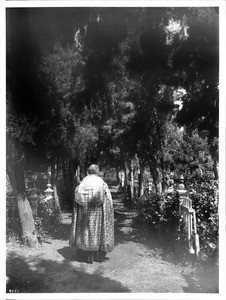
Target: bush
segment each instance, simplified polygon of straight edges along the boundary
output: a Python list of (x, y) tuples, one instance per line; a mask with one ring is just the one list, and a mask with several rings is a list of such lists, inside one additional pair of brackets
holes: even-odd
[(136, 217), (137, 222), (146, 226), (153, 231), (155, 231), (159, 228), (162, 215), (160, 208), (159, 201), (160, 203), (160, 198), (156, 193), (152, 192), (148, 193), (146, 193), (141, 197), (140, 197), (136, 203), (136, 208), (138, 209), (138, 213)]
[[(159, 244), (166, 248), (171, 249), (182, 257), (184, 256), (188, 249), (188, 243), (182, 220), (179, 215), (178, 199), (175, 192), (169, 196), (165, 195), (164, 193), (160, 196), (152, 192), (144, 195), (137, 202), (138, 213), (136, 219), (137, 222), (149, 228), (152, 232), (157, 234)], [(196, 211), (197, 227), (197, 233), (199, 234), (201, 254), (201, 259), (208, 261), (216, 261), (218, 258), (218, 230), (219, 226), (218, 211), (218, 182), (210, 178), (206, 178), (203, 180), (193, 180), (193, 182), (188, 185), (187, 189), (193, 191), (190, 197), (193, 203), (193, 207)], [(160, 207), (164, 200), (164, 207)], [(194, 236), (191, 242), (193, 242)]]
[(8, 175), (6, 175), (6, 196), (14, 194), (13, 193), (13, 192), (10, 181)]
[(193, 192), (190, 196), (193, 202), (193, 206), (196, 212), (197, 220), (197, 231), (199, 235), (200, 239), (200, 247), (203, 254), (205, 255), (206, 259), (214, 258), (218, 251), (218, 232), (219, 228), (218, 205), (219, 202), (218, 197), (218, 181), (210, 179), (206, 179), (205, 181), (199, 182), (195, 182), (189, 185)]
[(48, 179), (46, 173), (40, 172), (26, 172), (25, 175), (26, 187), (27, 191), (32, 190), (36, 190), (38, 194), (43, 195), (45, 190), (47, 189)]
[(45, 237), (50, 234), (51, 234), (56, 231), (56, 230), (60, 224), (61, 219), (61, 215), (58, 209), (54, 204), (55, 203), (51, 200), (47, 201), (40, 201), (38, 208), (38, 215), (35, 219), (35, 224), (38, 236), (46, 238)]
[(6, 242), (17, 243), (21, 243), (22, 241), (22, 231), (19, 219), (17, 218), (18, 219), (13, 218), (9, 218), (6, 230)]
[(166, 254), (171, 254), (178, 259), (182, 259), (187, 256), (188, 244), (186, 236), (182, 219), (179, 214), (179, 202), (178, 197), (176, 192), (169, 195), (164, 194), (164, 193), (160, 196), (153, 192), (151, 192), (141, 197), (138, 201), (137, 204), (138, 213), (136, 219), (137, 222), (144, 225), (150, 230), (152, 234), (157, 237), (157, 242), (163, 249)]
[(71, 185), (71, 187), (69, 188), (66, 186), (63, 180), (59, 180), (58, 183), (58, 196), (60, 200), (60, 202), (61, 210), (69, 212), (70, 210), (71, 212), (73, 208), (74, 192), (75, 187)]
[[(61, 215), (59, 211), (55, 206), (53, 201), (44, 202), (40, 201), (38, 207), (37, 212), (37, 216), (34, 216), (34, 220), (36, 232), (39, 242), (43, 239), (45, 239), (55, 232), (60, 224), (61, 219)], [(9, 242), (22, 242), (22, 231), (21, 224), (19, 218), (19, 217), (14, 216), (9, 218), (7, 225), (6, 234), (6, 241)]]

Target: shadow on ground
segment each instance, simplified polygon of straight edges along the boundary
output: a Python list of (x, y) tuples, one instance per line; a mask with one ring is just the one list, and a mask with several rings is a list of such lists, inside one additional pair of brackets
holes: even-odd
[(66, 246), (62, 248), (57, 250), (57, 252), (61, 255), (62, 255), (63, 258), (70, 261), (75, 261), (77, 257), (76, 249), (74, 247), (68, 246)]
[[(7, 285), (7, 292), (13, 291), (21, 293), (85, 293), (94, 292), (101, 293), (108, 292), (115, 293), (119, 292), (124, 293), (131, 291), (119, 282), (105, 277), (99, 268), (91, 273), (86, 272), (84, 264), (78, 262), (75, 247), (64, 246), (56, 251), (65, 259), (61, 261), (45, 259), (39, 256), (21, 256), (12, 251), (8, 253), (7, 262), (7, 275), (9, 278)], [(146, 229), (133, 222), (134, 216), (134, 211), (124, 207), (120, 194), (116, 189), (112, 192), (115, 214), (115, 245), (132, 242), (144, 245), (147, 249), (147, 256), (159, 256), (159, 243), (158, 237), (154, 236)], [(196, 293), (200, 292), (207, 293), (218, 293), (218, 278), (212, 278), (216, 272), (211, 272), (208, 274), (200, 274), (199, 282), (201, 289), (197, 287), (197, 283), (188, 275), (183, 275), (189, 285), (183, 288), (185, 293)], [(71, 224), (71, 213), (63, 214), (64, 219), (60, 227), (52, 236), (53, 239), (68, 241), (69, 239)], [(169, 261), (167, 257), (167, 251), (162, 250), (161, 256), (163, 260)]]
[(145, 227), (140, 226), (134, 222), (134, 216), (135, 210), (124, 207), (122, 199), (120, 199), (120, 193), (116, 192), (112, 192), (112, 196), (114, 205), (114, 209), (115, 223), (114, 221), (115, 229), (115, 246), (119, 244), (131, 242), (143, 244), (150, 249), (154, 249), (157, 247), (156, 238), (152, 235), (150, 233)]
[[(81, 252), (79, 256), (78, 255), (75, 247), (66, 246), (62, 248), (57, 250), (58, 253), (65, 259), (69, 261), (86, 262), (87, 262), (87, 257), (84, 252), (84, 254), (83, 256)], [(99, 262), (103, 262), (109, 260), (109, 259), (110, 258), (106, 257), (101, 260), (97, 261)], [(95, 259), (94, 261), (96, 261)]]
[(72, 266), (69, 261), (58, 262), (50, 260), (33, 258), (25, 258), (14, 253), (11, 252), (7, 260), (7, 275), (9, 279), (6, 290), (6, 292), (14, 291), (20, 293), (71, 293), (69, 292), (78, 293), (84, 293), (95, 292), (100, 293), (105, 292), (116, 293), (121, 292), (119, 293), (129, 292), (129, 289), (125, 287), (120, 283), (114, 280), (110, 280), (102, 275), (101, 271), (97, 270), (91, 274), (87, 273), (82, 266), (76, 267)]
[[(130, 242), (138, 243), (144, 245), (150, 252), (150, 256), (156, 256), (160, 255), (162, 260), (165, 261), (170, 262), (176, 265), (182, 261), (182, 257), (179, 249), (175, 249), (169, 235), (169, 237), (166, 236), (166, 240), (160, 240), (160, 236), (156, 234), (152, 233), (144, 227), (134, 222), (134, 210), (124, 207), (122, 199), (120, 200), (120, 195), (117, 191), (113, 191), (112, 196), (114, 204), (115, 224), (115, 246), (119, 244)], [(218, 282), (219, 278), (217, 265), (215, 268), (207, 268), (207, 271), (199, 271), (194, 278), (194, 273), (188, 274), (184, 274), (183, 276), (187, 282), (188, 286), (183, 288), (185, 293), (218, 293), (219, 291)], [(195, 264), (196, 260), (194, 256), (189, 257), (189, 261)], [(174, 254), (178, 252), (178, 255)]]
[(54, 232), (51, 232), (51, 238), (56, 239), (62, 240), (69, 241), (70, 234), (71, 224), (66, 224), (62, 223), (59, 228), (56, 228), (58, 229)]

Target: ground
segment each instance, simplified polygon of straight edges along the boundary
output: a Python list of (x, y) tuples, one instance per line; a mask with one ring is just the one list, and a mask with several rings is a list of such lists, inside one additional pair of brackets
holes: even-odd
[(68, 242), (70, 231), (71, 217), (71, 213), (63, 213), (62, 223), (56, 234), (44, 242), (36, 249), (31, 249), (13, 244), (8, 243), (7, 248), (7, 292), (12, 293), (85, 293), (93, 292), (98, 293), (179, 293), (204, 292), (217, 292), (217, 279), (207, 275), (207, 273), (202, 287), (191, 275), (193, 270), (190, 266), (185, 267), (180, 264), (176, 264), (162, 257), (161, 251), (156, 245), (150, 233), (137, 226), (133, 222), (135, 211), (125, 208), (120, 197), (116, 190), (112, 188), (112, 193), (114, 201), (115, 217), (115, 247), (113, 251), (107, 254), (105, 261), (101, 262), (95, 262), (92, 264), (76, 261), (75, 249), (69, 246)]

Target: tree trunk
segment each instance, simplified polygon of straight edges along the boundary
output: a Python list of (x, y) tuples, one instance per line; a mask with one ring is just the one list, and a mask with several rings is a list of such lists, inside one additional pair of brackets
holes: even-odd
[(117, 166), (116, 168), (116, 183), (119, 188), (121, 184), (120, 173), (119, 169)]
[(213, 162), (213, 171), (215, 179), (216, 180), (218, 180), (219, 176), (218, 171), (218, 164), (219, 156), (218, 151), (219, 151), (218, 147), (218, 143), (216, 143), (215, 139), (211, 138), (209, 141), (210, 148), (210, 152)]
[[(130, 181), (131, 197), (131, 202), (135, 201), (134, 200), (134, 170), (132, 162), (132, 161), (131, 159), (130, 166)], [(133, 203), (132, 206), (134, 205)]]
[(9, 162), (7, 162), (7, 173), (10, 180), (13, 191), (18, 205), (19, 216), (22, 229), (22, 238), (24, 242), (25, 243), (30, 247), (36, 247), (38, 243), (35, 227), (33, 216), (30, 204), (27, 197), (26, 192), (25, 185), (24, 172), (23, 165), (20, 163), (13, 166), (13, 167), (9, 165)]
[(87, 169), (86, 164), (84, 164), (81, 166), (80, 173), (80, 178), (81, 180), (85, 177), (87, 176)]
[(131, 197), (130, 192), (130, 185), (129, 172), (129, 168), (127, 163), (125, 159), (124, 161), (124, 170), (125, 178), (124, 185), (125, 191), (128, 197), (129, 197), (129, 202)]
[(139, 189), (138, 193), (139, 197), (143, 196), (144, 194), (144, 170), (145, 172), (144, 162), (143, 164), (140, 160), (140, 168), (138, 176), (139, 184)]
[(81, 177), (80, 172), (81, 174), (80, 170), (80, 166), (78, 165), (76, 170), (75, 177), (75, 187), (77, 187), (80, 183), (80, 175)]
[(158, 177), (158, 171), (155, 163), (149, 163), (149, 167), (150, 171), (153, 181), (155, 188), (157, 194), (159, 194), (158, 183), (159, 178)]
[(61, 214), (61, 209), (58, 195), (57, 186), (58, 177), (57, 176), (58, 174), (57, 170), (57, 166), (55, 158), (53, 158), (51, 162), (51, 180), (52, 186), (54, 193), (54, 197), (55, 205)]
[(131, 163), (130, 162), (130, 166), (126, 160), (124, 161), (125, 175), (125, 181), (126, 191), (128, 198), (129, 202), (129, 206), (130, 208), (134, 208), (134, 188), (133, 175), (133, 171)]
[(218, 172), (217, 162), (216, 159), (213, 159), (213, 169), (215, 180), (218, 180), (219, 177)]
[(77, 178), (77, 174), (79, 176), (81, 176), (81, 171), (80, 166), (78, 170), (79, 163), (75, 160), (70, 160), (68, 166), (67, 178), (68, 182), (68, 190), (67, 188), (68, 195), (67, 202), (69, 206), (67, 207), (70, 209), (74, 208), (73, 207), (74, 196), (74, 192), (75, 188), (80, 181), (80, 178)]
[(67, 190), (69, 187), (68, 181), (67, 170), (66, 163), (64, 159), (62, 159), (62, 168), (63, 178), (64, 184)]
[(165, 175), (166, 171), (165, 173), (165, 168), (164, 164), (163, 159), (160, 159), (160, 169), (159, 173), (160, 173), (159, 179), (160, 179), (158, 183), (162, 190), (164, 190), (166, 188)]

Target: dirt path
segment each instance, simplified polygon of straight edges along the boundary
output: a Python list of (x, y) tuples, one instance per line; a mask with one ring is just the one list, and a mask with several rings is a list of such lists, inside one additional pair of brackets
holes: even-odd
[(39, 292), (64, 293), (70, 292), (77, 293), (101, 292), (150, 293), (179, 293), (190, 292), (192, 288), (181, 274), (181, 268), (161, 259), (158, 250), (153, 248), (151, 237), (139, 229), (134, 227), (132, 223), (134, 212), (125, 208), (115, 190), (112, 191), (114, 200), (115, 216), (115, 247), (113, 251), (107, 255), (106, 261), (100, 263), (96, 262), (89, 264), (75, 260), (74, 249), (68, 246), (68, 242), (71, 222), (71, 214), (63, 214), (62, 225), (54, 237), (46, 243), (43, 243), (38, 250), (31, 250), (23, 247), (15, 249), (9, 245), (7, 257), (8, 292), (24, 292), (41, 293)]

